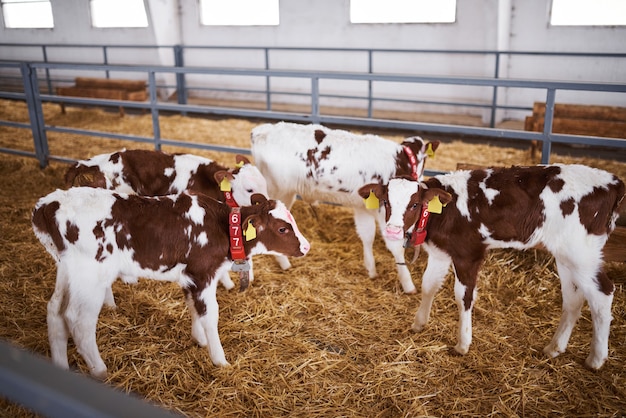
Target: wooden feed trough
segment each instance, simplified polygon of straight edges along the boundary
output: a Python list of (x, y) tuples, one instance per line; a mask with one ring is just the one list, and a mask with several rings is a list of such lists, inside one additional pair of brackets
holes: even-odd
[[(138, 80), (109, 79), (77, 77), (75, 80), (75, 85), (70, 87), (57, 87), (57, 94), (61, 96), (67, 96), (96, 98), (116, 100), (143, 101), (147, 100), (146, 82)], [(119, 106), (120, 116), (124, 116), (124, 108)], [(61, 102), (61, 107), (62, 113), (65, 113), (65, 104)]]
[[(557, 133), (606, 137), (611, 138), (626, 138), (626, 108), (620, 107), (567, 104), (555, 104), (552, 132)], [(524, 130), (542, 132), (544, 128), (546, 104), (542, 102), (534, 102), (532, 115), (525, 118)], [(534, 161), (539, 146), (538, 141), (532, 141), (531, 150), (531, 157)]]

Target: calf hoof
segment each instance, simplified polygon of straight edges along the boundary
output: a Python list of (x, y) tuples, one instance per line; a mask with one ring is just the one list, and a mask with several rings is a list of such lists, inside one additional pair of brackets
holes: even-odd
[(219, 281), (223, 287), (227, 290), (230, 290), (234, 288), (235, 286), (234, 282), (228, 277), (225, 276), (221, 278), (220, 279)]
[(564, 352), (566, 350), (562, 350), (557, 347), (552, 343), (548, 344), (543, 350), (544, 354), (551, 358), (554, 358), (558, 356)]
[(599, 357), (592, 354), (590, 354), (587, 358), (585, 362), (585, 366), (590, 369), (593, 370), (599, 370), (604, 364), (606, 360), (606, 357)]
[(95, 369), (91, 370), (91, 376), (96, 379), (101, 381), (105, 381), (107, 378), (108, 373), (106, 368), (99, 370)]
[(461, 345), (463, 344), (458, 343), (458, 344), (454, 346), (454, 351), (459, 355), (465, 355), (467, 354), (469, 350), (469, 346)]
[(413, 287), (409, 287), (408, 289), (403, 287), (403, 292), (406, 294), (416, 294), (417, 292), (417, 288), (416, 290), (415, 286), (411, 286)]
[(425, 328), (425, 324), (417, 323), (419, 322), (414, 322), (411, 327), (412, 330), (416, 332), (421, 332)]

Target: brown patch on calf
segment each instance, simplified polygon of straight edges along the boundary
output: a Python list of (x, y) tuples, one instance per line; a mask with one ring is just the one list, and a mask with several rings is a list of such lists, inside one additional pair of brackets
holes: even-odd
[(58, 252), (61, 253), (65, 248), (64, 240), (60, 233), (56, 220), (56, 214), (61, 204), (57, 201), (53, 201), (48, 204), (45, 204), (34, 210), (32, 218), (32, 223), (37, 229), (46, 233), (50, 236)]
[(320, 144), (326, 136), (326, 135), (323, 131), (318, 129), (314, 131), (314, 137), (317, 143)]
[(66, 220), (66, 229), (65, 238), (71, 243), (73, 243), (77, 241), (79, 236), (79, 230), (77, 226), (68, 220), (67, 222)]
[(598, 285), (598, 289), (605, 294), (608, 295), (612, 294), (614, 290), (614, 283), (607, 275), (604, 271), (599, 271), (596, 276), (595, 280)]
[(592, 192), (582, 197), (579, 203), (579, 210), (580, 222), (590, 234), (601, 235), (610, 233), (610, 223), (614, 208), (614, 202), (617, 201), (614, 188), (605, 189), (596, 187)]
[(560, 207), (562, 214), (564, 217), (571, 214), (574, 211), (575, 207), (575, 202), (573, 198), (561, 202)]

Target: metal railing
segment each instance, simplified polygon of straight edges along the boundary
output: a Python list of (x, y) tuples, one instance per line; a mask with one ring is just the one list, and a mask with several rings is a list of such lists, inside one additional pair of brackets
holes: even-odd
[[(125, 66), (49, 63), (19, 63), (24, 86), (24, 94), (0, 92), (0, 98), (21, 99), (27, 101), (30, 119), (30, 125), (0, 120), (0, 125), (28, 128), (32, 130), (35, 153), (4, 148), (0, 148), (0, 152), (14, 153), (36, 157), (43, 168), (50, 160), (69, 161), (65, 156), (50, 155), (46, 132), (59, 132), (152, 143), (155, 149), (160, 149), (162, 145), (175, 145), (185, 147), (249, 154), (249, 150), (213, 144), (190, 143), (160, 137), (159, 112), (173, 112), (217, 115), (275, 120), (287, 120), (306, 123), (320, 123), (367, 127), (387, 128), (427, 132), (478, 136), (499, 139), (511, 139), (521, 141), (542, 141), (542, 163), (548, 163), (553, 143), (583, 144), (603, 147), (626, 148), (626, 140), (600, 137), (559, 134), (552, 133), (556, 91), (581, 91), (626, 93), (626, 84), (559, 82), (488, 78), (438, 77), (352, 73), (240, 69), (199, 68), (151, 66)], [(535, 132), (490, 128), (341, 116), (326, 115), (321, 113), (319, 86), (321, 80), (360, 80), (370, 82), (384, 82), (441, 85), (483, 86), (497, 88), (539, 89), (545, 91), (546, 112), (543, 132)], [(310, 85), (310, 113), (293, 112), (179, 104), (159, 101), (157, 94), (157, 74), (184, 75), (225, 75), (239, 77), (287, 78), (307, 81)], [(107, 100), (40, 94), (37, 74), (39, 70), (50, 71), (64, 70), (85, 71), (105, 71), (138, 75), (147, 78), (150, 101), (146, 102), (136, 102), (117, 100)], [(153, 137), (143, 137), (53, 126), (46, 123), (42, 109), (43, 102), (89, 105), (120, 106), (149, 111), (152, 116)]]
[[(22, 55), (28, 55), (23, 51), (32, 50), (37, 51), (32, 59), (17, 59), (20, 61), (52, 63), (55, 50), (68, 51), (74, 49), (99, 51), (89, 64), (120, 65), (111, 56), (113, 51), (133, 52), (144, 50), (158, 51), (163, 49), (171, 51), (172, 66), (185, 68), (185, 62), (191, 60), (197, 51), (241, 52), (246, 54), (246, 70), (286, 70), (273, 63), (273, 57), (282, 53), (321, 53), (339, 56), (346, 54), (354, 54), (358, 59), (352, 61), (365, 63), (356, 72), (368, 74), (381, 74), (375, 69), (384, 61), (383, 56), (391, 54), (397, 54), (405, 57), (423, 54), (461, 57), (466, 56), (483, 57), (492, 62), (480, 76), (495, 79), (501, 78), (503, 58), (524, 57), (553, 58), (580, 58), (589, 60), (606, 59), (626, 59), (626, 53), (596, 53), (521, 51), (412, 49), (354, 48), (277, 47), (243, 46), (148, 45), (55, 44), (15, 43), (0, 43), (0, 50), (10, 51), (20, 49)], [(372, 119), (375, 102), (380, 101), (437, 106), (450, 106), (487, 109), (490, 113), (489, 126), (493, 128), (496, 124), (496, 114), (498, 110), (526, 111), (532, 109), (527, 106), (506, 105), (498, 103), (498, 85), (492, 86), (491, 100), (479, 101), (465, 101), (423, 99), (419, 100), (407, 99), (382, 98), (374, 96), (372, 80), (368, 80), (366, 95), (356, 97), (349, 95), (336, 94), (324, 96), (339, 99), (357, 99), (366, 101), (367, 117)], [(159, 85), (160, 88), (169, 87), (175, 89), (178, 104), (188, 104), (190, 91), (204, 92), (241, 93), (259, 94), (265, 96), (265, 110), (272, 110), (272, 96), (276, 94), (298, 96), (304, 96), (301, 92), (272, 91), (270, 76), (266, 76), (264, 90), (239, 89), (194, 85), (189, 85), (184, 72), (176, 73), (176, 85)], [(55, 84), (72, 80), (53, 78), (49, 69), (45, 67), (43, 80), (47, 93), (52, 94)], [(297, 64), (292, 60), (289, 65), (290, 70), (305, 71), (297, 68)], [(108, 78), (113, 70), (103, 69), (104, 76)], [(154, 65), (161, 64), (156, 59)]]

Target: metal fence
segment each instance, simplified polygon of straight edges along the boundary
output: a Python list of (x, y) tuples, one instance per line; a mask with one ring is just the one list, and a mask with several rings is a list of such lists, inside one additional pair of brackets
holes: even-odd
[[(463, 74), (455, 70), (459, 77), (476, 76), (497, 79), (502, 78), (505, 66), (513, 60), (533, 60), (533, 67), (542, 68), (539, 78), (544, 79), (549, 67), (568, 67), (570, 63), (582, 64), (576, 68), (591, 67), (605, 68), (623, 64), (626, 54), (612, 53), (470, 50), (353, 48), (277, 47), (243, 46), (164, 45), (131, 45), (0, 43), (0, 56), (5, 60), (32, 62), (81, 62), (86, 64), (121, 65), (138, 63), (137, 59), (144, 51), (152, 54), (139, 60), (150, 65), (160, 65), (164, 60), (167, 65), (178, 67), (193, 66), (208, 67), (207, 55), (223, 68), (234, 68), (222, 57), (234, 54), (238, 57), (245, 56), (245, 64), (241, 65), (239, 59), (237, 67), (247, 70), (283, 70), (308, 71), (313, 64), (307, 57), (319, 55), (322, 59), (315, 60), (328, 62), (323, 71), (335, 71), (339, 62), (351, 68), (353, 73), (407, 75), (415, 73), (425, 74), (425, 61), (430, 62), (442, 57), (456, 59), (455, 64), (448, 67), (463, 68), (468, 59), (480, 60), (482, 69), (478, 73)], [(505, 104), (499, 102), (499, 87), (495, 85), (479, 101), (467, 100), (416, 98), (403, 99), (378, 97), (374, 94), (373, 80), (366, 80), (367, 86), (362, 95), (326, 94), (327, 98), (366, 101), (367, 118), (372, 118), (376, 103), (389, 102), (440, 107), (448, 106), (481, 109), (489, 112), (489, 128), (496, 126), (496, 111), (530, 111), (529, 105)], [(191, 92), (231, 93), (253, 94), (264, 97), (266, 111), (272, 110), (272, 96), (278, 95), (303, 97), (306, 93), (273, 89), (270, 76), (265, 77), (263, 89), (234, 88), (199, 85), (188, 81), (183, 71), (175, 74), (176, 81), (159, 87), (175, 89), (178, 104), (187, 104)], [(71, 78), (53, 77), (49, 69), (45, 68), (41, 77), (42, 90), (52, 95), (55, 84), (71, 82)], [(409, 70), (399, 65), (388, 66), (387, 62), (403, 61), (420, 62)], [(103, 76), (109, 78), (113, 70), (104, 69)], [(421, 60), (417, 57), (430, 57), (426, 60)]]
[[(163, 145), (172, 145), (237, 153), (249, 154), (249, 150), (217, 145), (184, 142), (161, 137), (159, 114), (163, 112), (178, 112), (183, 114), (216, 115), (274, 120), (287, 120), (305, 123), (326, 123), (361, 127), (386, 128), (446, 134), (467, 135), (521, 141), (540, 141), (542, 145), (542, 163), (549, 163), (553, 143), (581, 144), (614, 148), (626, 148), (626, 140), (601, 137), (558, 134), (551, 132), (557, 91), (580, 91), (625, 94), (626, 84), (562, 82), (487, 78), (416, 76), (320, 71), (299, 71), (252, 69), (102, 65), (54, 63), (0, 63), (0, 67), (19, 69), (23, 85), (23, 92), (0, 91), (0, 98), (24, 100), (28, 105), (30, 124), (0, 120), (0, 125), (31, 129), (33, 137), (34, 152), (5, 148), (0, 148), (0, 152), (36, 157), (43, 168), (50, 160), (71, 161), (64, 156), (50, 155), (46, 132), (60, 132), (152, 143), (157, 150)], [(378, 119), (367, 117), (334, 116), (322, 113), (320, 103), (320, 82), (326, 80), (364, 81), (368, 83), (388, 82), (393, 83), (464, 86), (481, 86), (495, 89), (500, 88), (530, 89), (543, 91), (547, 106), (543, 132), (533, 132), (492, 128)], [(307, 83), (310, 87), (307, 96), (310, 104), (308, 112), (277, 111), (269, 109), (260, 110), (174, 103), (158, 99), (157, 78), (165, 75), (178, 80), (191, 75), (216, 75), (247, 78), (256, 77), (270, 79), (291, 79)], [(153, 137), (141, 137), (54, 126), (46, 123), (42, 107), (43, 102), (83, 105), (120, 106), (148, 111), (152, 115)], [(130, 78), (148, 79), (149, 102), (138, 102), (58, 96), (49, 92), (45, 94), (40, 91), (40, 73), (53, 74), (58, 71), (69, 72), (107, 72), (126, 75)]]

